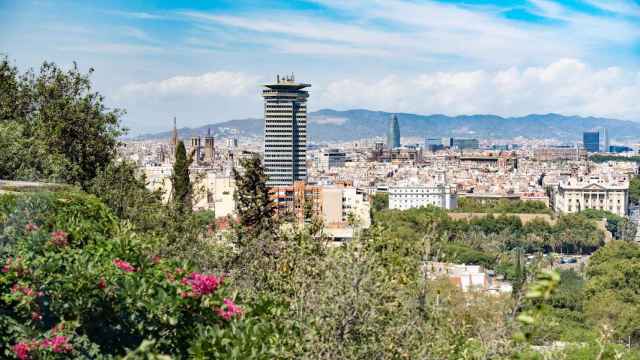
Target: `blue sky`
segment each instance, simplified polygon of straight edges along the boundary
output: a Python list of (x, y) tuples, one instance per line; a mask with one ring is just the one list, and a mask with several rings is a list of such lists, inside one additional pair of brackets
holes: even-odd
[(36, 67), (46, 59), (68, 67), (74, 60), (84, 69), (95, 67), (95, 87), (107, 97), (110, 105), (128, 110), (123, 122), (135, 133), (168, 129), (175, 114), (182, 125), (191, 126), (237, 118), (261, 116), (259, 85), (280, 74), (294, 72), (298, 79), (313, 84), (309, 108), (365, 108), (388, 111), (449, 114), (492, 113), (505, 116), (552, 112), (612, 117), (640, 121), (640, 2), (636, 0), (481, 0), (453, 1), (402, 0), (394, 1), (359, 0), (109, 1), (20, 1), (0, 0), (0, 53), (6, 53), (21, 68)]

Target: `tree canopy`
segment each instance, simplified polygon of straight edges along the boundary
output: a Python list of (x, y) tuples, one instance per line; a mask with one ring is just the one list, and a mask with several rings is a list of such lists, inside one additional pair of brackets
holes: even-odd
[(3, 149), (0, 159), (0, 178), (9, 179), (38, 180), (56, 181), (79, 185), (86, 188), (97, 173), (113, 160), (116, 155), (119, 137), (126, 131), (120, 124), (120, 118), (124, 112), (118, 109), (109, 109), (105, 104), (103, 96), (92, 90), (90, 78), (93, 68), (86, 73), (81, 73), (76, 64), (66, 71), (53, 63), (44, 62), (37, 73), (31, 69), (21, 75), (5, 56), (0, 58), (0, 143)]

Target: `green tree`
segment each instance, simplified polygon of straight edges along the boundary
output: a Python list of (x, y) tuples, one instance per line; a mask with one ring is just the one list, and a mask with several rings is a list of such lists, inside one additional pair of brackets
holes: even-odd
[(183, 141), (179, 141), (176, 148), (175, 155), (175, 160), (173, 168), (173, 172), (171, 177), (172, 185), (172, 196), (175, 209), (178, 214), (184, 214), (192, 212), (192, 188), (189, 168), (193, 160), (193, 154), (187, 157), (186, 149)]
[(121, 162), (113, 162), (98, 172), (96, 177), (92, 181), (88, 191), (98, 197), (120, 218), (132, 222), (138, 230), (145, 231), (159, 230), (163, 223), (162, 218), (164, 214), (160, 193), (151, 191), (146, 188), (146, 180), (144, 175), (138, 175), (136, 165), (129, 162), (123, 161)]
[(622, 341), (630, 341), (636, 344), (640, 341), (640, 280), (640, 247), (635, 244), (623, 241), (612, 241), (594, 253), (589, 262), (587, 269), (587, 283), (585, 289), (585, 311), (589, 319), (599, 327), (613, 330), (615, 338)]
[(389, 198), (388, 193), (376, 193), (371, 196), (371, 218), (373, 219), (375, 218), (375, 214), (387, 209), (388, 209), (389, 205)]
[[(81, 73), (75, 63), (70, 70), (64, 71), (54, 63), (44, 62), (37, 74), (30, 70), (19, 76), (17, 69), (5, 57), (0, 59), (0, 121), (14, 131), (0, 133), (0, 137), (10, 136), (18, 131), (29, 150), (18, 155), (25, 162), (18, 167), (14, 162), (0, 163), (0, 176), (11, 179), (26, 178), (33, 180), (54, 180), (80, 185), (86, 188), (99, 171), (115, 158), (118, 144), (118, 138), (126, 131), (120, 125), (120, 118), (124, 111), (106, 108), (103, 96), (92, 90), (90, 78), (93, 68), (86, 74)], [(51, 158), (56, 160), (50, 163), (36, 159), (44, 153), (48, 154), (44, 159)]]
[(629, 201), (634, 204), (639, 204), (640, 202), (640, 176), (635, 176), (630, 180), (629, 189)]
[(233, 175), (235, 180), (236, 188), (234, 195), (239, 224), (253, 236), (262, 233), (272, 233), (275, 229), (273, 218), (274, 211), (273, 204), (266, 184), (267, 178), (260, 159), (257, 155), (254, 155), (240, 160), (241, 169), (234, 168)]

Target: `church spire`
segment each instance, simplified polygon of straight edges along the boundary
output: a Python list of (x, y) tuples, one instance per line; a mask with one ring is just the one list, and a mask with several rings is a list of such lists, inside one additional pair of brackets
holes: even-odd
[(174, 115), (173, 123), (173, 127), (171, 143), (174, 149), (177, 145), (178, 141), (178, 135), (176, 118)]

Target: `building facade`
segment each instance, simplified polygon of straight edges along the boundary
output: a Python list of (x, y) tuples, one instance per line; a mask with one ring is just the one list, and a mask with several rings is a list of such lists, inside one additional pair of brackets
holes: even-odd
[(599, 132), (595, 131), (591, 132), (584, 132), (583, 135), (583, 145), (587, 152), (599, 152), (600, 150), (600, 141)]
[(605, 210), (624, 217), (628, 212), (628, 199), (629, 183), (626, 177), (617, 180), (592, 176), (590, 177), (573, 177), (560, 181), (554, 193), (554, 211), (562, 213), (575, 213), (587, 209)]
[(442, 144), (442, 140), (439, 138), (425, 138), (425, 142), (424, 147), (427, 151), (431, 151), (434, 152), (438, 150), (444, 149), (444, 145)]
[(476, 139), (457, 139), (453, 138), (451, 147), (457, 149), (461, 150), (470, 149), (479, 149), (479, 141)]
[(299, 223), (303, 223), (310, 214), (320, 217), (326, 227), (334, 229), (351, 227), (350, 221), (354, 221), (360, 228), (368, 228), (370, 224), (370, 205), (367, 193), (348, 184), (339, 184), (328, 186), (312, 185), (306, 184), (302, 181), (297, 181), (291, 186), (275, 186), (270, 188), (270, 196), (273, 202), (276, 215), (281, 216), (291, 214)]
[(309, 93), (303, 89), (311, 86), (310, 84), (298, 83), (293, 76), (278, 77), (275, 83), (265, 85), (262, 94), (264, 101), (264, 117), (265, 121), (264, 134), (264, 162), (265, 172), (268, 178), (267, 186), (291, 186), (295, 181), (306, 180), (307, 175), (306, 162), (307, 124), (307, 109), (306, 104)]
[(445, 209), (452, 209), (457, 208), (457, 192), (455, 187), (441, 184), (432, 186), (417, 185), (409, 186), (397, 186), (389, 187), (389, 208), (392, 209), (404, 210), (412, 208), (418, 208), (431, 205)]
[(587, 160), (587, 153), (586, 149), (578, 147), (568, 146), (556, 146), (554, 147), (546, 147), (536, 148), (533, 152), (534, 159), (538, 161), (551, 161), (574, 160), (572, 161)]
[(346, 161), (346, 153), (339, 149), (326, 149), (321, 152), (318, 159), (318, 168), (322, 170), (327, 170), (331, 168), (336, 168), (344, 166)]
[(388, 132), (387, 135), (387, 147), (391, 149), (400, 148), (400, 132), (399, 123), (396, 115), (395, 114), (390, 117)]

